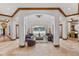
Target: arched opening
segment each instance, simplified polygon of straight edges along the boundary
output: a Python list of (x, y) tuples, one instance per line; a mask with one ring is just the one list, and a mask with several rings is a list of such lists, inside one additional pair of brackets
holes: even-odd
[[(43, 27), (44, 30), (44, 27), (47, 28), (46, 31), (49, 31), (49, 33), (53, 34), (54, 38), (53, 40), (54, 40), (54, 43), (52, 43), (57, 45), (54, 45), (55, 47), (58, 47), (59, 46), (59, 19), (58, 17), (57, 14), (53, 14), (53, 15), (47, 12), (42, 13), (43, 11), (37, 12), (35, 11), (36, 13), (33, 12), (33, 13), (28, 13), (25, 16), (21, 16), (21, 18), (20, 18), (20, 24), (19, 24), (20, 26), (19, 26), (19, 30), (20, 32), (19, 33), (20, 36), (19, 37), (20, 37), (20, 44), (23, 44), (23, 46), (20, 45), (21, 47), (25, 46), (25, 37), (26, 35), (29, 32), (29, 33), (32, 33), (32, 29), (34, 26), (45, 26)], [(40, 15), (45, 15), (45, 17), (44, 18), (42, 18), (43, 16), (40, 16)], [(40, 36), (40, 34), (37, 35)], [(34, 16), (36, 17), (35, 19)], [(23, 21), (22, 19), (24, 19)], [(34, 15), (34, 14), (36, 14)], [(21, 32), (23, 32), (21, 33)], [(37, 38), (35, 37), (37, 39)], [(33, 18), (32, 17), (33, 17)], [(42, 18), (42, 19), (41, 19)], [(23, 27), (23, 28), (22, 28)], [(22, 29), (21, 29), (22, 28)], [(44, 32), (44, 31), (43, 31)], [(34, 34), (34, 33), (33, 33)], [(47, 33), (46, 33), (47, 34)], [(44, 37), (44, 36), (43, 36)], [(26, 41), (27, 41), (27, 40)]]
[[(41, 43), (45, 42), (43, 43), (51, 41), (52, 43), (53, 41), (54, 27), (53, 28), (54, 24), (53, 26), (54, 22), (54, 17), (47, 14), (35, 14), (27, 16), (26, 15), (25, 21), (26, 27), (25, 25), (26, 29), (25, 27), (26, 33), (25, 34), (27, 38), (26, 40), (27, 42), (28, 36), (33, 35), (33, 38), (32, 39), (30, 38), (32, 40), (35, 40), (37, 42), (43, 42)], [(40, 17), (41, 18), (38, 17), (39, 15)], [(51, 21), (52, 19), (52, 23)]]

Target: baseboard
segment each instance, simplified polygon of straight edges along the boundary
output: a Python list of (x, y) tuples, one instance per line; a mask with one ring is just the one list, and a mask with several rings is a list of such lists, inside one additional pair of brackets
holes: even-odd
[(78, 41), (79, 43), (79, 40)]
[(19, 39), (19, 37), (16, 37), (16, 39)]
[(60, 47), (60, 45), (54, 45), (54, 47)]
[(21, 46), (20, 44), (19, 46), (20, 48), (24, 48), (25, 46), (26, 45)]
[(11, 37), (11, 41), (13, 41), (17, 39), (12, 39)]
[(69, 38), (62, 38), (63, 40), (67, 40)]

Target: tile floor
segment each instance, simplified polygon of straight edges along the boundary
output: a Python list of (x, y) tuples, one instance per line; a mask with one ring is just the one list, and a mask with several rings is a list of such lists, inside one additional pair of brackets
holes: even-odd
[[(60, 39), (60, 47), (58, 48), (56, 48), (52, 45), (54, 44), (50, 42), (46, 43), (38, 43), (33, 47), (27, 47), (27, 46), (23, 48), (19, 48), (18, 45), (19, 47), (18, 43), (19, 45), (19, 39), (18, 39), (14, 41), (10, 41), (0, 42), (0, 55), (3, 56), (79, 56), (79, 42), (75, 41), (68, 40), (64, 40)], [(1, 39), (1, 38), (0, 37), (0, 39)], [(6, 39), (7, 39), (7, 38), (6, 37)]]

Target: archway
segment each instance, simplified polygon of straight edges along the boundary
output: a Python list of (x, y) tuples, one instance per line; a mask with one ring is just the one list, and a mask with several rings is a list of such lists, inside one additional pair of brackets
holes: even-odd
[(2, 25), (3, 31), (3, 36), (5, 36), (5, 30), (7, 26), (7, 23), (4, 22), (0, 25)]
[[(47, 14), (55, 17), (55, 20), (54, 20), (54, 43), (53, 43), (55, 47), (59, 47), (59, 15), (57, 13), (52, 13), (45, 10), (35, 10), (28, 12), (27, 13), (23, 14), (20, 16), (20, 20), (19, 20), (19, 45), (20, 47), (24, 47), (25, 46), (25, 16), (32, 15), (32, 14)], [(24, 15), (26, 15), (24, 16)]]
[[(39, 42), (40, 41), (40, 42), (46, 42), (46, 39), (45, 38), (46, 38), (46, 36), (49, 36), (49, 41), (53, 41), (53, 39), (51, 39), (52, 37), (50, 38), (50, 36), (53, 36), (53, 30), (55, 29), (53, 27), (55, 26), (53, 24), (54, 24), (54, 17), (47, 14), (33, 14), (33, 15), (30, 15), (25, 17), (25, 22), (27, 23), (25, 24), (26, 26), (25, 27), (27, 28), (25, 30), (26, 30), (25, 36), (26, 34), (34, 34), (34, 37), (36, 37), (36, 39), (35, 40)], [(40, 16), (40, 18), (38, 16)], [(50, 20), (52, 20), (52, 22)], [(38, 40), (38, 39), (40, 39)], [(37, 39), (37, 40), (36, 39)], [(42, 39), (42, 40), (41, 39)]]

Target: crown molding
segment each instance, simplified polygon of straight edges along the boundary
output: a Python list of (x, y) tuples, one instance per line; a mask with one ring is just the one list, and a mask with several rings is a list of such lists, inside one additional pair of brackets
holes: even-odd
[(24, 10), (57, 10), (63, 15), (66, 17), (77, 15), (79, 15), (79, 2), (78, 4), (78, 13), (67, 15), (65, 13), (62, 9), (57, 7), (53, 8), (17, 8), (13, 14), (11, 15), (0, 14), (1, 16), (14, 17), (17, 13), (18, 12)]

